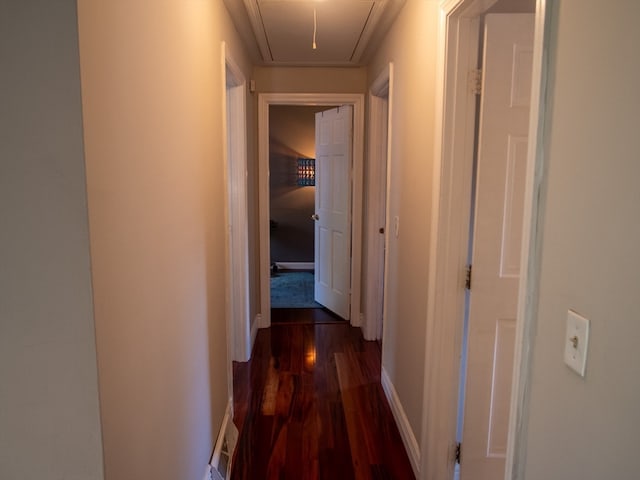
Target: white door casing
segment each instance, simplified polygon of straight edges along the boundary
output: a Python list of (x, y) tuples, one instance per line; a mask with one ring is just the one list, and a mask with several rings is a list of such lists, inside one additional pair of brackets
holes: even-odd
[(223, 130), (226, 139), (224, 171), (226, 195), (225, 217), (227, 225), (227, 264), (228, 286), (226, 311), (228, 319), (228, 345), (230, 361), (247, 361), (250, 356), (256, 330), (251, 328), (250, 316), (248, 216), (247, 185), (246, 120), (246, 83), (242, 71), (227, 50), (226, 44), (222, 41), (222, 63), (225, 87), (223, 96), (224, 104)]
[(533, 49), (534, 16), (530, 14), (490, 14), (485, 17), (482, 92), (481, 96), (475, 222), (472, 259), (472, 282), (470, 306), (465, 408), (462, 444), (461, 480), (491, 480), (504, 477), (514, 354), (524, 208), (524, 196), (527, 160)]
[(352, 152), (353, 157), (352, 184), (352, 210), (350, 232), (352, 249), (351, 262), (351, 295), (350, 320), (352, 326), (360, 326), (361, 265), (362, 223), (362, 211), (364, 123), (364, 94), (324, 93), (259, 93), (258, 98), (258, 154), (259, 162), (258, 171), (260, 246), (260, 328), (266, 328), (271, 325), (270, 314), (269, 201), (269, 105), (324, 105), (328, 107), (336, 105), (351, 105), (353, 109), (353, 133)]
[(352, 159), (351, 151), (353, 115), (351, 106), (347, 105), (316, 113), (316, 178), (315, 201), (316, 208), (315, 219), (315, 290), (315, 300), (348, 321), (350, 312), (351, 256), (351, 240), (350, 236), (351, 212), (351, 181)]

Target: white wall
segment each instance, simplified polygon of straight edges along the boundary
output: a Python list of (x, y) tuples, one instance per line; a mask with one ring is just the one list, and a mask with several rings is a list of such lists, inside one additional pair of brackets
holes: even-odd
[(262, 67), (256, 66), (253, 70), (253, 77), (256, 82), (256, 92), (265, 93), (364, 93), (367, 87), (366, 83), (367, 71), (364, 67), (357, 68), (353, 67), (336, 68), (328, 67)]
[(93, 277), (106, 479), (111, 480), (135, 480), (145, 478), (160, 480), (200, 480), (210, 456), (227, 402), (227, 338), (225, 314), (225, 191), (223, 179), (223, 138), (222, 133), (224, 77), (220, 44), (224, 39), (248, 79), (250, 68), (221, 0), (168, 0), (155, 3), (141, 0), (79, 1), (80, 45)]
[(29, 480), (36, 478), (80, 480), (98, 480), (103, 478), (102, 452), (90, 266), (82, 129), (76, 7), (75, 0), (0, 2), (0, 197), (0, 479)]
[(391, 60), (394, 65), (394, 84), (390, 100), (393, 110), (391, 114), (392, 131), (391, 144), (391, 193), (388, 200), (390, 218), (399, 217), (399, 234), (397, 238), (391, 233), (387, 249), (388, 260), (387, 315), (383, 336), (383, 366), (395, 388), (414, 435), (419, 441), (422, 417), (424, 366), (430, 238), (430, 226), (432, 210), (433, 154), (434, 129), (435, 65), (438, 2), (434, 0), (408, 0), (406, 4), (368, 68), (368, 77), (372, 82)]
[[(640, 457), (637, 452), (640, 417), (640, 363), (637, 345), (640, 334), (638, 289), (640, 285), (640, 185), (640, 138), (638, 131), (640, 64), (637, 48), (640, 43), (640, 4), (635, 1), (553, 1), (549, 110), (546, 117), (548, 142), (546, 153), (548, 184), (545, 198), (540, 287), (537, 327), (534, 347), (525, 475), (526, 480), (561, 479), (591, 480), (637, 478), (640, 471)], [(567, 309), (574, 309), (592, 321), (586, 376), (583, 380), (565, 367), (562, 359)]]

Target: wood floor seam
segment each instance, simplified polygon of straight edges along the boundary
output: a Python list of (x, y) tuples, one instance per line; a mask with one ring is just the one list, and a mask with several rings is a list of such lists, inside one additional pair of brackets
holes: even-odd
[(346, 322), (322, 322), (321, 313), (298, 310), (282, 314), (286, 321), (279, 323), (277, 310), (272, 313), (273, 327), (258, 331), (251, 361), (243, 363), (234, 363), (234, 420), (240, 432), (231, 474), (232, 480), (298, 480), (302, 479), (361, 480), (410, 480), (415, 478), (394, 419), (380, 383), (380, 349), (378, 343), (365, 341), (359, 328), (352, 327)]

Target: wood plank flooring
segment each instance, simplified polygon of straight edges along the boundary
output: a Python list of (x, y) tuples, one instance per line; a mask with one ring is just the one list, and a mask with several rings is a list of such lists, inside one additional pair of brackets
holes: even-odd
[[(415, 478), (380, 383), (380, 349), (378, 343), (365, 341), (358, 328), (351, 327), (347, 322), (324, 318), (320, 313), (315, 321), (306, 310), (290, 310), (284, 313), (273, 310), (272, 315), (272, 328), (259, 330), (251, 361), (246, 363), (234, 363), (234, 420), (240, 431), (231, 478), (235, 480), (290, 480), (315, 479), (348, 480), (388, 479), (409, 480)], [(278, 322), (281, 315), (286, 321)]]

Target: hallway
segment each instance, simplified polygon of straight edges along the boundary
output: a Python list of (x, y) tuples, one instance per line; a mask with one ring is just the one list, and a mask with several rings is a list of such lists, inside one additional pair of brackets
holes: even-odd
[(274, 310), (272, 328), (259, 330), (251, 362), (234, 364), (234, 394), (235, 422), (240, 431), (232, 479), (303, 479), (307, 478), (336, 479), (414, 479), (409, 461), (380, 383), (380, 349), (377, 343), (365, 341), (360, 330), (345, 323), (319, 317), (321, 310), (296, 309), (285, 312), (297, 312), (300, 320), (293, 323), (289, 317), (278, 323), (278, 310)]

